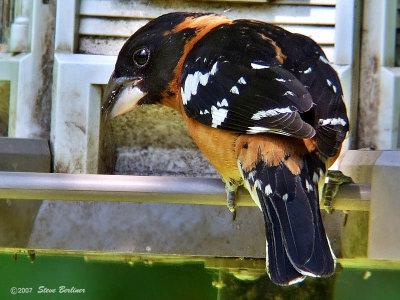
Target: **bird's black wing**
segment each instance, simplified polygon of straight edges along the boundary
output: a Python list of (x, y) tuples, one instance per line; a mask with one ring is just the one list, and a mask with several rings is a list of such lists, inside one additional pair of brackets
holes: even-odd
[(310, 122), (316, 130), (316, 138), (319, 150), (327, 156), (334, 156), (340, 148), (343, 141), (349, 128), (349, 122), (343, 96), (343, 90), (338, 76), (336, 72), (329, 63), (325, 55), (322, 50), (314, 41), (307, 37), (299, 34), (289, 34), (280, 39), (278, 38), (280, 46), (285, 53), (287, 58), (282, 66), (291, 71), (302, 83), (307, 89), (311, 95), (315, 105), (311, 111), (302, 116)]
[[(251, 134), (262, 133), (275, 133), (302, 138), (310, 138), (315, 135), (315, 131), (310, 124), (303, 121), (299, 113), (303, 113), (311, 109), (313, 104), (311, 95), (299, 80), (287, 70), (281, 67), (273, 55), (270, 59), (265, 55), (261, 56), (255, 55), (250, 51), (229, 44), (236, 39), (228, 34), (235, 28), (231, 26), (224, 28), (218, 28), (216, 32), (211, 32), (197, 43), (188, 55), (184, 63), (181, 79), (181, 92), (184, 109), (187, 115), (208, 126)], [(247, 38), (254, 48), (256, 42), (260, 42), (260, 38)], [(264, 47), (269, 47), (272, 52), (274, 47), (267, 41), (261, 41)], [(240, 44), (247, 41), (235, 40)], [(230, 38), (223, 41), (226, 36)]]
[(239, 20), (231, 24), (216, 27), (195, 44), (184, 61), (181, 77), (181, 91), (184, 110), (187, 115), (208, 126), (249, 134), (266, 133), (274, 133), (301, 138), (313, 138), (316, 134), (319, 150), (329, 156), (333, 156), (340, 146), (348, 129), (348, 122), (342, 96), (342, 91), (338, 77), (327, 61), (320, 47), (307, 37), (290, 33), (278, 27), (264, 23)]

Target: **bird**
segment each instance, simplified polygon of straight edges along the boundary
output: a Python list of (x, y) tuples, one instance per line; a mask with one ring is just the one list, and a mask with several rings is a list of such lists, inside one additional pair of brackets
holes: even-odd
[(112, 119), (141, 105), (158, 104), (175, 109), (182, 115), (191, 136), (201, 151), (219, 173), (226, 187), (228, 208), (235, 213), (235, 198), (238, 187), (244, 186), (263, 214), (266, 236), (266, 269), (271, 281), (278, 285), (291, 285), (302, 281), (307, 277), (326, 277), (334, 274), (336, 260), (322, 222), (319, 205), (322, 188), (328, 169), (338, 157), (349, 127), (349, 123), (340, 80), (320, 46), (309, 37), (288, 31), (278, 26), (256, 20), (242, 19), (233, 20), (223, 15), (211, 13), (173, 12), (155, 18), (139, 29), (128, 39), (119, 52), (114, 69), (102, 99), (102, 115)]

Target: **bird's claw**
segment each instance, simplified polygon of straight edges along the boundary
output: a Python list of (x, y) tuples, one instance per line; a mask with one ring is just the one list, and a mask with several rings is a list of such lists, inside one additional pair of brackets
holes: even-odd
[(236, 196), (237, 187), (241, 184), (232, 179), (223, 179), (223, 180), (225, 184), (225, 188), (227, 196), (227, 206), (229, 210), (232, 214), (232, 220), (234, 221), (236, 218), (236, 200), (235, 202)]
[(341, 185), (347, 183), (353, 183), (353, 180), (349, 177), (345, 175), (340, 171), (336, 170), (328, 170), (327, 176), (328, 180), (328, 182), (324, 185), (323, 190), (322, 197), (322, 201), (324, 209), (329, 213), (333, 213), (334, 210), (332, 206), (332, 202), (336, 196), (338, 192)]
[(234, 191), (227, 191), (227, 206), (229, 210), (232, 214), (232, 220), (234, 221), (236, 218), (236, 211), (235, 196), (236, 192)]

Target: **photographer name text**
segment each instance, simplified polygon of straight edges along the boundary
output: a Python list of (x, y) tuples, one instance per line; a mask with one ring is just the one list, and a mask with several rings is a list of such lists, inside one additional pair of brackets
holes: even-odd
[(30, 294), (34, 293), (39, 294), (83, 294), (87, 291), (83, 288), (77, 288), (73, 286), (71, 287), (64, 286), (62, 285), (55, 288), (56, 287), (47, 287), (42, 285), (36, 288), (28, 287), (11, 287), (9, 292), (13, 295), (20, 294)]

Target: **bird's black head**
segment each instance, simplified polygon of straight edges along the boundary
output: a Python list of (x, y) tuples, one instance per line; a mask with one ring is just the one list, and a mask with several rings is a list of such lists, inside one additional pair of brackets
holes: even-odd
[(151, 104), (159, 102), (163, 91), (165, 91), (168, 85), (174, 77), (174, 71), (183, 54), (185, 45), (195, 34), (197, 28), (188, 26), (178, 26), (186, 20), (193, 18), (197, 18), (205, 14), (175, 12), (161, 16), (151, 21), (141, 28), (130, 37), (122, 48), (118, 56), (114, 71), (109, 81), (102, 103), (102, 111), (108, 113), (112, 117), (128, 112), (138, 105), (143, 104)]

